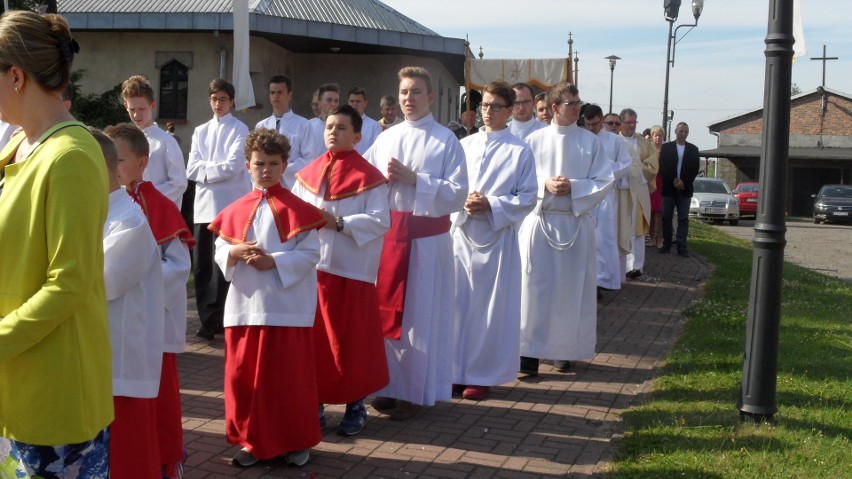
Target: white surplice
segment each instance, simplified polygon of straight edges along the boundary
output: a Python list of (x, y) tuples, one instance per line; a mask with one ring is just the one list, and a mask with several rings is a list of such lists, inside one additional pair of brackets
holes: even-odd
[(372, 146), (379, 134), (383, 131), (381, 125), (376, 121), (366, 115), (361, 115), (363, 121), (361, 131), (362, 138), (356, 145), (356, 151), (363, 156), (366, 151)]
[[(611, 188), (614, 180), (612, 169), (599, 140), (594, 134), (573, 124), (567, 127), (553, 124), (530, 135), (528, 141), (535, 157), (538, 183), (538, 202), (534, 211), (525, 219), (519, 235), (522, 260), (521, 313), (521, 356), (562, 360), (588, 359), (594, 357), (596, 341), (596, 246), (594, 224), (590, 211), (602, 201)], [(572, 186), (569, 194), (556, 196), (545, 189), (545, 179), (564, 175)]]
[[(424, 405), (432, 405), (437, 401), (451, 399), (453, 337), (452, 337), (454, 285), (452, 241), (448, 233), (416, 239), (412, 245), (406, 289), (406, 298), (399, 340), (385, 339), (390, 385), (376, 394)], [(454, 133), (441, 125), (430, 114), (416, 121), (406, 121), (383, 132), (364, 157), (383, 172), (387, 172), (389, 160), (394, 157), (417, 173), (416, 186), (393, 181), (389, 185), (389, 205), (392, 211), (412, 211), (415, 216), (441, 217), (461, 210), (468, 194), (468, 180), (464, 153)]]
[(521, 140), (526, 141), (527, 137), (533, 132), (546, 127), (548, 125), (540, 121), (535, 116), (534, 115), (530, 120), (524, 122), (514, 119), (508, 124), (508, 126), (512, 134)]
[(320, 258), (318, 232), (312, 229), (298, 234), (283, 243), (269, 205), (265, 200), (260, 202), (246, 237), (246, 242), (256, 241), (256, 245), (271, 255), (276, 267), (261, 271), (241, 261), (232, 266), (228, 264), (229, 251), (235, 246), (218, 237), (215, 242), (215, 261), (230, 284), (224, 310), (224, 326), (274, 326), (311, 327), (314, 322), (317, 299), (317, 282), (316, 265)]
[(632, 158), (628, 152), (620, 136), (602, 128), (596, 135), (600, 140), (613, 171), (616, 187), (612, 188), (601, 203), (596, 207), (593, 213), (596, 221), (597, 247), (597, 264), (598, 268), (597, 285), (601, 287), (613, 290), (620, 289), (624, 275), (621, 269), (621, 261), (619, 256), (617, 228), (618, 195), (617, 186), (623, 178), (627, 178), (632, 162)]
[(110, 193), (108, 214), (104, 227), (104, 279), (108, 311), (112, 356), (113, 395), (138, 398), (154, 398), (158, 395), (162, 365), (164, 329), (164, 291), (160, 257), (160, 252), (144, 214), (122, 187)]
[(339, 232), (333, 229), (323, 228), (318, 231), (320, 247), (320, 259), (317, 265), (317, 270), (356, 280), (375, 284), (383, 243), (383, 238), (390, 225), (390, 218), (387, 200), (388, 194), (387, 185), (381, 185), (358, 194), (337, 200), (324, 200), (327, 183), (323, 182), (319, 192), (315, 194), (309, 191), (297, 180), (292, 189), (293, 193), (304, 201), (324, 210), (336, 217), (341, 217), (344, 221), (343, 230)]
[(516, 227), (535, 206), (537, 186), (534, 159), (528, 145), (514, 136), (508, 128), (494, 132), (484, 132), (464, 138), (461, 142), (466, 157), (470, 190), (481, 192), (487, 199), (492, 211), (469, 216), (465, 211), (456, 215), (452, 232), (455, 257), (456, 309), (454, 331), (456, 346), (453, 352), (454, 368), (453, 383), (465, 385), (494, 386), (515, 380), (517, 374), (519, 353), (521, 261)]
[(306, 132), (306, 138), (303, 144), (303, 157), (298, 168), (293, 171), (293, 175), (320, 156), (324, 154), (328, 149), (325, 144), (324, 137), (325, 121), (318, 118), (313, 118), (308, 121)]
[(176, 139), (170, 134), (154, 123), (143, 130), (149, 145), (149, 160), (143, 174), (143, 179), (152, 183), (157, 190), (172, 201), (180, 210), (182, 203), (182, 198), (188, 184), (183, 153)]
[(255, 129), (265, 128), (276, 130), (276, 123), (279, 125), (277, 131), (287, 137), (290, 143), (290, 149), (287, 167), (283, 175), (283, 178), (288, 188), (292, 188), (295, 181), (295, 174), (308, 163), (316, 158), (306, 158), (309, 156), (306, 152), (306, 143), (308, 140), (308, 120), (302, 116), (295, 114), (291, 109), (280, 117), (270, 116), (256, 124)]

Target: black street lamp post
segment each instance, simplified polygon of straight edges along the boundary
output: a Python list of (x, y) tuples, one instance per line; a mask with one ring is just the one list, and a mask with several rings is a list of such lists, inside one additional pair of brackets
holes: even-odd
[[(677, 19), (682, 0), (664, 0), (664, 13), (665, 19), (669, 24), (669, 28), (667, 40), (667, 56), (665, 82), (663, 110), (662, 115), (662, 125), (666, 125), (669, 110), (668, 109), (669, 82), (670, 68), (674, 66), (674, 60), (677, 41), (677, 30), (683, 27), (689, 27), (691, 29), (697, 26), (698, 20), (703, 10), (704, 4), (704, 0), (692, 0), (692, 12), (695, 19), (695, 24), (684, 24), (680, 25), (675, 29), (673, 25)], [(688, 30), (684, 35), (688, 34)]]
[(605, 58), (609, 61), (609, 65), (611, 72), (610, 90), (609, 105), (609, 113), (612, 113), (613, 97), (613, 88), (614, 70), (616, 65), (616, 61), (621, 58), (614, 55), (611, 55)]
[(793, 0), (770, 0), (768, 29), (765, 41), (765, 74), (764, 109), (760, 171), (760, 203), (755, 219), (753, 244), (754, 248), (740, 396), (737, 406), (742, 420), (758, 423), (767, 420), (772, 420), (777, 410), (776, 400), (778, 348), (780, 328), (784, 249), (786, 244), (785, 203), (788, 162), (793, 44)]

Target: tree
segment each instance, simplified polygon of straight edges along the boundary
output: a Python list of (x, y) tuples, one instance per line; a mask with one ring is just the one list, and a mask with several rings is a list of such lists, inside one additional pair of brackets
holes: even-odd
[(84, 77), (85, 70), (74, 70), (71, 75), (71, 81), (68, 92), (72, 102), (71, 112), (74, 117), (85, 124), (101, 129), (107, 126), (128, 121), (128, 116), (123, 104), (123, 100), (121, 96), (121, 84), (116, 85), (108, 91), (101, 93), (81, 94), (80, 81)]
[[(9, 10), (28, 10), (37, 12), (40, 2), (39, 0), (9, 0)], [(3, 3), (0, 3), (0, 12), (4, 11)]]
[(802, 91), (800, 87), (794, 81), (791, 86), (791, 96), (795, 96), (801, 93)]

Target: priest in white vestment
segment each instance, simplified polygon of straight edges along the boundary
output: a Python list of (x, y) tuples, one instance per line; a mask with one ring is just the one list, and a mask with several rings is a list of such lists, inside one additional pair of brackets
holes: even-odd
[(630, 175), (631, 189), (634, 195), (634, 207), (631, 214), (633, 227), (633, 245), (630, 253), (626, 255), (623, 270), (626, 277), (632, 279), (640, 277), (644, 268), (645, 256), (645, 237), (650, 230), (650, 217), (651, 213), (650, 194), (651, 189), (656, 187), (655, 179), (659, 166), (658, 154), (652, 143), (636, 132), (637, 120), (637, 114), (633, 109), (625, 108), (619, 115), (622, 124), (621, 133), (628, 151), (633, 158), (633, 167)]
[(538, 202), (534, 211), (524, 221), (519, 235), (522, 261), (521, 314), (521, 373), (537, 375), (539, 358), (567, 361), (592, 358), (595, 354), (597, 309), (596, 298), (596, 247), (594, 223), (590, 213), (606, 196), (614, 181), (612, 169), (599, 139), (592, 133), (576, 125), (581, 105), (577, 88), (573, 84), (561, 83), (547, 94), (553, 117), (551, 126), (531, 134), (527, 141), (531, 146), (536, 162), (538, 186)]
[(528, 145), (512, 135), (507, 125), (516, 93), (506, 82), (492, 82), (483, 88), (482, 115), (485, 128), (480, 134), (468, 136), (461, 141), (465, 154), (471, 190), (463, 210), (454, 220), (452, 232), (455, 261), (456, 290), (454, 335), (457, 344), (453, 352), (454, 368), (454, 391), (471, 400), (485, 399), (490, 388), (516, 379), (519, 352), (521, 264), (516, 227), (535, 206), (537, 186), (534, 158)]
[[(613, 187), (603, 200), (593, 211), (596, 227), (598, 272), (597, 277), (597, 286), (609, 290), (620, 290), (624, 277), (620, 264), (617, 230), (617, 221), (618, 199), (617, 188)], [(603, 113), (601, 107), (593, 104), (584, 109), (585, 127), (597, 136), (601, 143), (613, 171), (616, 186), (626, 181), (632, 161), (631, 157), (627, 152), (622, 140), (618, 135), (603, 128)], [(621, 246), (628, 249), (632, 241), (632, 234), (626, 236)]]
[(371, 404), (378, 411), (388, 413), (394, 421), (414, 418), (420, 405), (431, 405), (440, 400), (449, 400), (451, 396), (453, 338), (452, 334), (454, 285), (452, 243), (449, 233), (449, 214), (461, 211), (468, 193), (468, 183), (464, 152), (453, 132), (439, 124), (431, 115), (430, 109), (435, 97), (429, 73), (421, 67), (407, 67), (400, 70), (399, 99), (406, 121), (382, 133), (364, 157), (387, 175), (389, 180), (389, 204), (391, 211), (391, 229), (385, 239), (377, 284), (380, 295), (380, 310), (383, 322), (390, 383)]

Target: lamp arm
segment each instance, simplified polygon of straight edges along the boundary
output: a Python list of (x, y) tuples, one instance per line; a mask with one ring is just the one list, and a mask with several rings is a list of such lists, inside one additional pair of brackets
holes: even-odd
[[(672, 53), (670, 63), (673, 68), (675, 63), (676, 47), (677, 43), (687, 36), (692, 29), (697, 26), (697, 20), (695, 24), (683, 24), (676, 27), (674, 32), (671, 37), (670, 41), (672, 41)], [(690, 27), (680, 39), (677, 38), (677, 31), (682, 27)]]

